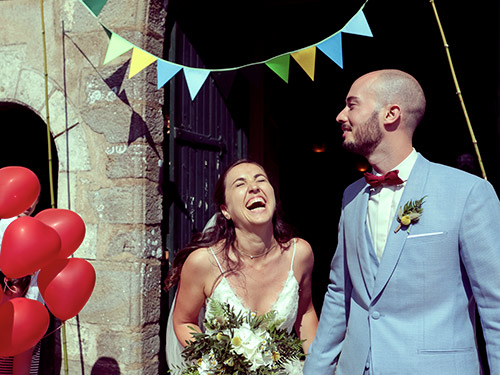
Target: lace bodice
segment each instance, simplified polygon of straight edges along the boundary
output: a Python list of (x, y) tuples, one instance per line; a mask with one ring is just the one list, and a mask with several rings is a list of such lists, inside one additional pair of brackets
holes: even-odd
[[(276, 310), (276, 318), (283, 321), (280, 327), (287, 330), (290, 333), (295, 322), (297, 314), (299, 297), (298, 293), (299, 287), (298, 283), (294, 275), (293, 270), (290, 270), (284, 285), (275, 302), (270, 310)], [(234, 292), (226, 278), (223, 276), (220, 282), (212, 293), (211, 297), (207, 302), (207, 311), (211, 310), (208, 307), (212, 299), (219, 301), (224, 301), (230, 303), (237, 312), (249, 310), (235, 292)]]
[[(299, 299), (299, 285), (295, 277), (293, 270), (293, 262), (295, 257), (296, 245), (296, 241), (294, 241), (292, 259), (287, 278), (279, 294), (270, 309), (276, 311), (276, 318), (283, 321), (280, 328), (285, 329), (290, 333), (293, 328), (297, 315)], [(245, 304), (232, 288), (228, 280), (222, 275), (221, 280), (214, 290), (210, 298), (207, 302), (207, 310), (208, 312), (211, 299), (228, 302), (232, 305), (235, 310), (240, 311), (249, 311)], [(220, 263), (212, 249), (210, 250), (223, 274), (223, 270)]]
[[(288, 275), (283, 286), (270, 310), (276, 311), (276, 319), (284, 321), (279, 327), (290, 333), (292, 330), (297, 316), (299, 300), (299, 284), (295, 277), (293, 270), (293, 262), (295, 257), (296, 243), (294, 240), (292, 259)], [(206, 303), (206, 312), (210, 311), (210, 303), (214, 300), (227, 302), (232, 305), (235, 310), (244, 312), (249, 310), (239, 296), (235, 293), (230, 284), (223, 274), (224, 272), (214, 252), (211, 248), (210, 250), (216, 261), (222, 274), (220, 282), (215, 288), (212, 294)], [(279, 375), (302, 375), (301, 365), (299, 361), (295, 361), (288, 364), (285, 371), (281, 371)], [(167, 349), (167, 358), (170, 364), (182, 363), (180, 356), (180, 352), (182, 348), (176, 340), (171, 344), (179, 354), (169, 354)], [(173, 329), (170, 329), (170, 335), (167, 333), (167, 342), (169, 337), (174, 336)], [(173, 361), (176, 357), (179, 361)]]

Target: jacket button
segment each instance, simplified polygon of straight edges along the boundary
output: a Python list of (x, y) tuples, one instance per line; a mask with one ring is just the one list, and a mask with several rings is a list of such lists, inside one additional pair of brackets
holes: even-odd
[(371, 313), (371, 315), (372, 319), (377, 320), (380, 318), (380, 313), (377, 311), (375, 311)]

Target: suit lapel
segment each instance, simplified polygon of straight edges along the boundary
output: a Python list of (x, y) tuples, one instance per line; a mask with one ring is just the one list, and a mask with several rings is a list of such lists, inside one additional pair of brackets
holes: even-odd
[[(389, 280), (397, 265), (407, 238), (408, 234), (405, 230), (401, 230), (394, 234), (394, 232), (398, 225), (396, 212), (387, 240), (384, 252), (377, 275), (372, 295), (374, 300), (381, 292)], [(430, 163), (419, 154), (405, 187), (403, 194), (399, 203), (398, 208), (410, 200), (416, 200), (423, 197), (429, 169)]]
[(353, 207), (354, 217), (357, 217), (355, 230), (354, 233), (354, 239), (357, 251), (355, 252), (356, 256), (353, 260), (358, 264), (367, 293), (368, 298), (371, 299), (371, 292), (374, 287), (374, 274), (372, 270), (369, 249), (370, 244), (367, 241), (367, 237), (366, 232), (367, 228), (366, 219), (367, 208), (369, 196), (369, 186), (367, 185), (358, 196)]

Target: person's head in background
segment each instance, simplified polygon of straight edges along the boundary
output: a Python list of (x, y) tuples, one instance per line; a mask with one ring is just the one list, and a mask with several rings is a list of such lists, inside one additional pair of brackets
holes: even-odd
[(25, 296), (31, 281), (31, 276), (29, 275), (19, 278), (7, 278), (0, 270), (0, 286), (3, 291), (1, 302), (2, 303), (10, 299)]

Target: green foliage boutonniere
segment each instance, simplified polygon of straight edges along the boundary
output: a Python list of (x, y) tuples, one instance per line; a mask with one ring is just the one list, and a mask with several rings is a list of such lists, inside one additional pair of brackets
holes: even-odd
[(398, 212), (397, 219), (399, 223), (398, 227), (393, 231), (396, 233), (403, 227), (407, 227), (411, 224), (414, 224), (418, 222), (423, 212), (422, 204), (424, 203), (424, 199), (428, 196), (424, 196), (419, 200), (411, 201), (411, 200), (406, 203), (403, 208), (400, 207)]

